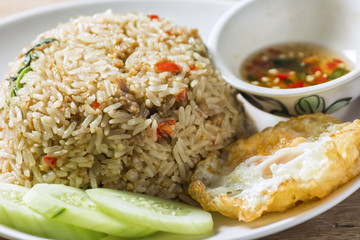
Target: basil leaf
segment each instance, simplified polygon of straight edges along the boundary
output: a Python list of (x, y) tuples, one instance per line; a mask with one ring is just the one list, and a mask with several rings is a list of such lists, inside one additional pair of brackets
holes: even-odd
[[(24, 60), (20, 68), (17, 72), (15, 76), (10, 77), (9, 80), (10, 83), (15, 82), (15, 86), (11, 88), (10, 97), (12, 97), (17, 96), (16, 91), (22, 88), (23, 84), (21, 83), (21, 79), (23, 78), (26, 73), (32, 70), (30, 66), (31, 61), (33, 57), (37, 59), (39, 55), (34, 54), (32, 55), (30, 54), (35, 48), (40, 46), (44, 44), (47, 44), (56, 41), (60, 41), (54, 38), (48, 38), (42, 40), (37, 43), (24, 54)], [(10, 101), (9, 100), (8, 105), (10, 105)]]
[(25, 68), (19, 73), (16, 84), (16, 90), (18, 90), (22, 88), (23, 86), (20, 81), (21, 81), (21, 80), (24, 76), (25, 74), (31, 70), (32, 70), (30, 66), (28, 66)]
[(31, 59), (31, 55), (28, 53), (27, 52), (24, 56), (25, 60), (24, 58), (23, 66), (18, 70), (17, 74), (20, 74), (24, 69), (30, 65)]
[(34, 46), (27, 51), (25, 55), (30, 53), (32, 51), (37, 47), (41, 46), (41, 45), (50, 43), (55, 41), (59, 42), (60, 41), (54, 38), (46, 38), (48, 39), (44, 39), (35, 44)]

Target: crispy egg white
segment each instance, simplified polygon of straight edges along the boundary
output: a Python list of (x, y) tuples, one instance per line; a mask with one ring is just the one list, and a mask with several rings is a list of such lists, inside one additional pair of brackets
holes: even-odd
[[(205, 210), (212, 211), (218, 211), (224, 215), (230, 217), (237, 218), (241, 221), (251, 221), (259, 217), (266, 212), (281, 212), (296, 205), (300, 201), (305, 201), (317, 198), (323, 198), (339, 186), (357, 175), (360, 170), (360, 157), (359, 153), (360, 139), (360, 120), (342, 124), (322, 113), (295, 118), (259, 133), (248, 139), (235, 143), (225, 160), (215, 153), (211, 154), (208, 158), (198, 164), (189, 188), (189, 194), (202, 205)], [(270, 136), (276, 136), (276, 141), (262, 139)], [(310, 118), (312, 127), (307, 130)], [(257, 145), (257, 149), (248, 150)], [(263, 143), (269, 141), (269, 146)], [(286, 134), (292, 132), (291, 137)]]

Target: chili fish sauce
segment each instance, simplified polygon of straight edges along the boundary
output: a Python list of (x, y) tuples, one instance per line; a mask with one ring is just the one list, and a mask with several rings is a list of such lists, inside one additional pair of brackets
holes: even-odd
[(271, 88), (278, 88), (285, 89), (305, 87), (324, 83), (340, 77), (348, 73), (351, 65), (349, 61), (343, 56), (332, 51), (327, 48), (315, 44), (303, 43), (285, 43), (274, 45), (261, 49), (248, 57), (240, 67), (240, 72), (243, 79), (248, 82), (254, 85)]

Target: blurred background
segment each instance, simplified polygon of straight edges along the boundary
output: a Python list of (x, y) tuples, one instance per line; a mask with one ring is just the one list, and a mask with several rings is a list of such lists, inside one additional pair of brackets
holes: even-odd
[(0, 18), (1, 18), (20, 12), (33, 8), (44, 6), (60, 2), (71, 1), (80, 1), (78, 0), (0, 0)]

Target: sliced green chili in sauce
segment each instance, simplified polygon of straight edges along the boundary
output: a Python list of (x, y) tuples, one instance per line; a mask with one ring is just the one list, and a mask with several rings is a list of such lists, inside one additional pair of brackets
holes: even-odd
[(349, 70), (342, 68), (336, 68), (328, 78), (329, 79), (335, 79), (340, 77), (348, 73), (349, 71)]
[[(59, 42), (60, 41), (54, 38), (48, 38), (42, 40), (37, 43), (24, 54), (24, 60), (21, 65), (15, 76), (13, 76), (9, 77), (9, 85), (12, 85), (14, 82), (14, 86), (11, 87), (10, 97), (18, 96), (17, 95), (17, 91), (23, 88), (23, 84), (21, 82), (22, 79), (26, 73), (32, 70), (30, 66), (32, 59), (37, 59), (39, 55), (33, 54), (31, 54), (36, 48), (44, 44), (48, 44), (55, 41)], [(8, 102), (8, 105), (10, 105), (10, 102)]]

